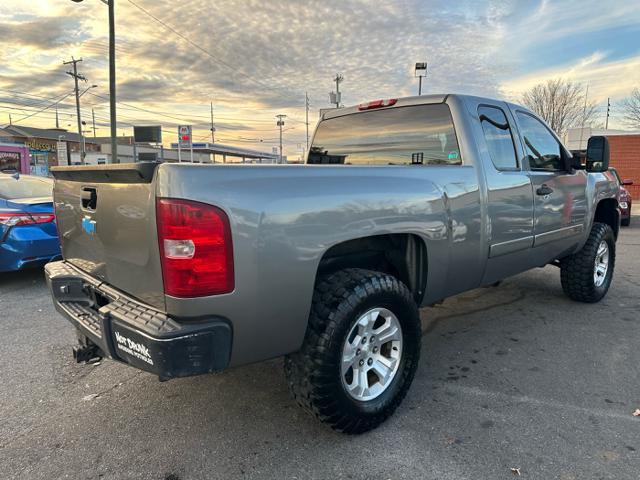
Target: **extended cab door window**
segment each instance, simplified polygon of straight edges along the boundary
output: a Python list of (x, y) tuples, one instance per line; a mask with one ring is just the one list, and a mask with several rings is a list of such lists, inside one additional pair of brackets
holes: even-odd
[(518, 122), (527, 155), (529, 156), (529, 165), (531, 170), (537, 170), (560, 171), (565, 168), (563, 159), (561, 153), (561, 147), (559, 143), (543, 123), (531, 115), (521, 111), (517, 111)]
[(430, 104), (374, 110), (350, 114), (322, 121), (318, 126), (308, 157), (308, 164), (382, 165), (460, 165), (462, 161), (451, 115), (448, 104)]
[(534, 194), (534, 248), (531, 252), (531, 258), (539, 265), (547, 263), (575, 245), (584, 229), (586, 212), (588, 207), (586, 192), (587, 184), (587, 176), (584, 170), (567, 169), (565, 163), (567, 156), (565, 149), (544, 123), (529, 113), (518, 110), (516, 114), (520, 132), (529, 161), (530, 170), (529, 174)]
[(511, 130), (507, 119), (502, 109), (496, 107), (484, 106), (479, 106), (478, 113), (488, 150), (493, 164), (499, 170), (511, 170), (518, 169), (518, 162)]

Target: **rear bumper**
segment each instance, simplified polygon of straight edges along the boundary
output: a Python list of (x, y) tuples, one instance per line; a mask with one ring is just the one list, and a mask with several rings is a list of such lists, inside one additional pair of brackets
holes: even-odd
[(61, 260), (47, 264), (45, 268), (45, 276), (52, 295), (55, 308), (75, 326), (83, 341), (89, 340), (99, 348), (103, 355), (132, 366), (158, 375), (161, 379), (190, 376), (222, 370), (228, 366), (231, 351), (232, 331), (229, 322), (221, 318), (212, 318), (196, 322), (182, 323), (151, 307), (143, 304)]
[(14, 271), (32, 267), (41, 266), (49, 261), (60, 257), (60, 247), (58, 237), (49, 235), (40, 228), (36, 226), (21, 226), (11, 228), (0, 241), (0, 271)]

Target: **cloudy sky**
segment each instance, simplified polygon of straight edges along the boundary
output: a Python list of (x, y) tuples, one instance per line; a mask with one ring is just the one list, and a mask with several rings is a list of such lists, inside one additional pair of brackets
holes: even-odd
[[(305, 90), (310, 96), (312, 129), (320, 108), (328, 108), (328, 92), (335, 88), (332, 79), (338, 71), (345, 76), (341, 88), (346, 106), (373, 99), (416, 94), (418, 81), (413, 77), (413, 64), (427, 60), (430, 68), (424, 91), (469, 93), (517, 100), (522, 91), (546, 79), (562, 77), (589, 85), (589, 97), (598, 103), (603, 122), (608, 96), (613, 104), (610, 127), (622, 127), (619, 101), (640, 85), (640, 9), (635, 1), (569, 0), (565, 1), (315, 0), (116, 0), (116, 17), (119, 133), (130, 133), (132, 124), (163, 123), (165, 144), (175, 140), (176, 124), (194, 124), (196, 139), (209, 140), (209, 103), (213, 100), (217, 142), (268, 150), (277, 144), (276, 113), (286, 113), (285, 153), (294, 158), (305, 141), (304, 108)], [(82, 119), (90, 120), (94, 108), (99, 135), (108, 135), (107, 7), (99, 0), (85, 0), (80, 4), (67, 0), (4, 0), (0, 1), (0, 126), (8, 123), (10, 113), (15, 123), (39, 126), (55, 126), (55, 108), (39, 111), (58, 100), (61, 126), (75, 131), (76, 119), (72, 93), (73, 83), (61, 62), (82, 57), (78, 70), (88, 78), (86, 86), (99, 85), (82, 96)]]

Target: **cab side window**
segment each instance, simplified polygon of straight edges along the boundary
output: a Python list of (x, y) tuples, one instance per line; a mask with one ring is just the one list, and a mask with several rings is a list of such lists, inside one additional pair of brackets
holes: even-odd
[(490, 157), (497, 170), (512, 170), (518, 168), (518, 162), (510, 126), (504, 112), (498, 107), (480, 106), (478, 109), (478, 114), (483, 130), (486, 143), (489, 151)]
[(517, 116), (526, 151), (530, 158), (530, 168), (533, 170), (547, 170), (554, 171), (563, 170), (564, 166), (561, 154), (561, 146), (544, 124), (534, 117), (524, 112), (518, 111)]

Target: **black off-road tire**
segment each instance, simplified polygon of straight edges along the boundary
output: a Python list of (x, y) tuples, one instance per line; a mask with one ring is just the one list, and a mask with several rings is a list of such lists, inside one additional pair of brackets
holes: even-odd
[[(564, 258), (560, 261), (561, 271), (561, 282), (564, 293), (570, 298), (577, 301), (588, 303), (594, 303), (600, 301), (606, 294), (612, 281), (615, 262), (615, 249), (616, 245), (613, 231), (609, 225), (603, 223), (595, 222), (592, 228), (588, 239), (582, 249), (573, 255)], [(603, 240), (607, 242), (609, 249), (609, 264), (603, 284), (598, 287), (594, 280), (594, 268), (598, 247)]]
[[(291, 393), (300, 405), (335, 430), (350, 434), (363, 433), (376, 427), (386, 420), (402, 402), (413, 379), (419, 360), (421, 340), (421, 325), (417, 306), (408, 288), (393, 276), (383, 273), (360, 269), (345, 269), (319, 279), (315, 289), (307, 331), (301, 350), (285, 357), (285, 372)], [(402, 352), (398, 369), (389, 386), (376, 398), (366, 401), (358, 401), (347, 393), (341, 378), (340, 361), (345, 340), (358, 318), (369, 310), (378, 307), (386, 308), (395, 314), (400, 323), (402, 332)]]

